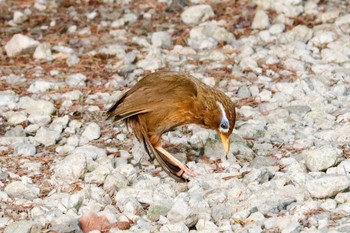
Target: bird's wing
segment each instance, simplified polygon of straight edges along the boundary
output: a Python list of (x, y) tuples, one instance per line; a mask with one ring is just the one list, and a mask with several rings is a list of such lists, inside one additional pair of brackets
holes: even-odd
[(152, 111), (162, 104), (164, 105), (175, 104), (176, 101), (181, 101), (197, 95), (197, 86), (196, 81), (183, 74), (181, 75), (168, 72), (161, 72), (154, 75), (147, 76), (141, 80), (132, 88), (127, 92), (108, 110), (109, 118), (113, 117), (117, 121), (125, 119), (131, 116)]

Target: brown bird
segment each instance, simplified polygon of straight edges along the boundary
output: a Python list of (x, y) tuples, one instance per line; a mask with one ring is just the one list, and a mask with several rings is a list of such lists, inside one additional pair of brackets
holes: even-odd
[(181, 176), (185, 173), (190, 176), (197, 175), (168, 152), (161, 145), (161, 138), (162, 134), (173, 129), (178, 126), (188, 124), (194, 124), (217, 131), (222, 141), (226, 155), (229, 151), (229, 138), (234, 128), (236, 115), (234, 103), (222, 92), (207, 85), (190, 75), (185, 73), (169, 72), (160, 71), (146, 76), (128, 91), (122, 95), (120, 99), (108, 110), (108, 118), (112, 118), (116, 121), (124, 120), (127, 126), (131, 128), (138, 140), (144, 144), (146, 150), (150, 157), (152, 153), (164, 170), (172, 177), (179, 181), (185, 179)]

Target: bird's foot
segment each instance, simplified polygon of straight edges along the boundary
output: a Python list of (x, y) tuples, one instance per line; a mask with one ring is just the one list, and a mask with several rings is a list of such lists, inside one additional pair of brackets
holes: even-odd
[(180, 177), (185, 173), (186, 174), (189, 176), (193, 177), (197, 176), (201, 175), (200, 174), (193, 171), (184, 165), (182, 164), (177, 166), (181, 169), (180, 170), (179, 173), (178, 171), (176, 175)]

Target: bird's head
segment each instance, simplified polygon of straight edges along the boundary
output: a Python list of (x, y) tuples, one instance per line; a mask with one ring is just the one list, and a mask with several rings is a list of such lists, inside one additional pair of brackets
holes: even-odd
[(207, 110), (209, 111), (205, 120), (205, 125), (209, 128), (215, 130), (219, 135), (221, 139), (226, 155), (226, 157), (228, 153), (230, 148), (230, 143), (229, 139), (232, 132), (234, 128), (236, 117), (235, 106), (233, 102), (226, 96), (218, 96), (222, 98), (215, 99), (215, 103), (211, 104), (211, 108)]

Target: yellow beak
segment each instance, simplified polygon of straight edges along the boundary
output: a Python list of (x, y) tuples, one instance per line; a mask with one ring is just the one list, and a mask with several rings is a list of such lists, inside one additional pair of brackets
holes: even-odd
[(230, 148), (230, 146), (229, 137), (225, 136), (224, 134), (220, 134), (220, 137), (225, 151), (226, 157), (226, 159)]

